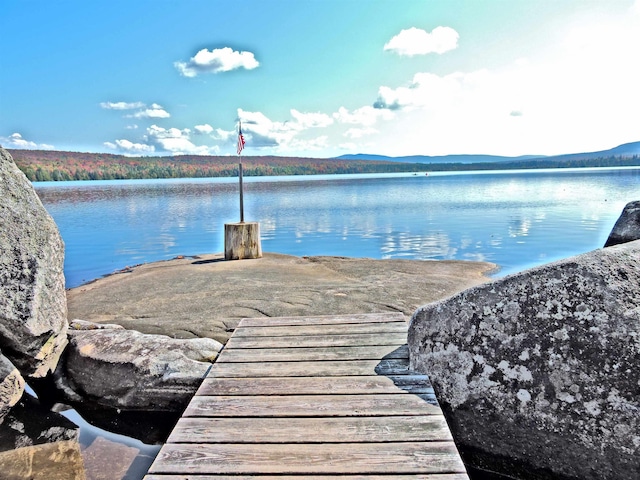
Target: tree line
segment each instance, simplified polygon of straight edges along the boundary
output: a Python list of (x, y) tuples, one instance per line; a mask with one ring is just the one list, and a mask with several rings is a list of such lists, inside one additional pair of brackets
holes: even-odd
[[(227, 156), (201, 156), (191, 155), (160, 157), (129, 157), (107, 154), (46, 151), (32, 150), (9, 150), (17, 165), (31, 181), (105, 180), (120, 179), (194, 178), (209, 177), (233, 177), (239, 174), (239, 158)], [(425, 164), (401, 163), (390, 161), (346, 160), (266, 156), (242, 157), (243, 175), (254, 176), (329, 174), (416, 172), (427, 170)]]
[[(34, 150), (9, 150), (17, 165), (31, 181), (107, 180), (118, 179), (198, 178), (211, 177), (238, 177), (238, 158), (227, 156), (200, 156), (192, 155), (161, 157), (130, 157), (109, 154)], [(408, 163), (391, 161), (326, 159), (266, 156), (242, 157), (243, 174), (247, 176), (377, 173), (423, 172), (428, 171), (461, 171), (545, 168), (609, 167), (640, 165), (640, 156), (606, 156), (595, 158), (547, 159), (543, 158), (513, 161), (466, 163)]]

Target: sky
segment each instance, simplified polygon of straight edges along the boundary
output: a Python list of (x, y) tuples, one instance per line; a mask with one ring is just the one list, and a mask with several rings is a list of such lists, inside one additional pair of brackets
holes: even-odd
[(0, 145), (9, 148), (47, 149), (132, 155), (235, 155), (239, 121), (246, 143), (242, 156), (272, 155), (326, 158), (359, 153), (391, 156), (464, 154), (549, 155), (603, 150), (640, 139), (640, 0), (89, 0), (1, 0), (0, 15)]

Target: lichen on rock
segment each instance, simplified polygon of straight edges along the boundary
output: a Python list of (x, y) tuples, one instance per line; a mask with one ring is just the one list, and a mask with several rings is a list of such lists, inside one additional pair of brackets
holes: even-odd
[(415, 312), (408, 332), (412, 368), (429, 375), (466, 462), (484, 465), (494, 455), (570, 478), (633, 479), (640, 477), (640, 370), (638, 366), (640, 349), (640, 240), (584, 254), (509, 276), (467, 290), (451, 298), (422, 307)]

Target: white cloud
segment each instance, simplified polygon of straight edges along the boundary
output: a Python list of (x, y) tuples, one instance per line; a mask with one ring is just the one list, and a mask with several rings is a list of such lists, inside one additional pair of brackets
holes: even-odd
[(217, 128), (208, 136), (213, 139), (217, 140), (224, 144), (227, 143), (233, 143), (234, 147), (236, 145), (237, 137), (237, 131), (233, 130), (229, 131)]
[(174, 128), (165, 129), (156, 125), (153, 125), (147, 129), (147, 137), (148, 142), (159, 147), (160, 150), (179, 155), (180, 154), (213, 155), (217, 154), (220, 149), (216, 146), (211, 147), (204, 145), (195, 145), (190, 138), (191, 130)]
[(133, 109), (144, 108), (145, 104), (141, 102), (101, 102), (100, 105), (103, 109), (118, 110), (129, 110)]
[(199, 134), (210, 134), (214, 130), (212, 126), (208, 124), (204, 124), (202, 125), (196, 125), (194, 128), (195, 132)]
[(248, 147), (258, 148), (267, 147), (276, 147), (288, 144), (295, 135), (299, 128), (294, 122), (274, 122), (261, 112), (251, 112), (238, 109), (238, 116), (241, 120), (243, 125), (243, 133)]
[(32, 141), (24, 139), (20, 133), (14, 133), (7, 137), (0, 137), (0, 143), (4, 148), (15, 149), (33, 149), (50, 150), (54, 149), (54, 145), (44, 144), (38, 144)]
[[(124, 116), (126, 118), (135, 118), (139, 119), (148, 118), (168, 118), (171, 116), (161, 105), (154, 103), (149, 106), (142, 102), (103, 102), (99, 104), (103, 109), (123, 111), (130, 110), (138, 110), (137, 112), (131, 113)], [(138, 128), (136, 126), (126, 128)]]
[(329, 138), (323, 135), (310, 139), (293, 139), (287, 147), (295, 151), (305, 152), (306, 151), (320, 151), (326, 149), (329, 145)]
[(375, 134), (380, 132), (378, 130), (370, 127), (364, 128), (351, 128), (347, 130), (343, 135), (352, 139), (358, 139), (367, 136)]
[[(260, 154), (293, 155), (306, 156), (330, 149), (336, 151), (335, 139), (343, 134), (343, 129), (338, 123), (338, 118), (348, 118), (352, 120), (358, 115), (350, 114), (344, 107), (339, 114), (331, 115), (319, 112), (307, 113), (292, 109), (290, 118), (284, 121), (274, 121), (261, 112), (251, 112), (238, 109), (238, 116), (241, 120), (247, 148), (249, 152), (253, 149), (260, 149)], [(322, 156), (330, 156), (334, 153), (329, 152)], [(233, 141), (237, 132), (233, 132)], [(318, 134), (319, 129), (322, 133)]]
[(430, 33), (424, 30), (413, 27), (403, 30), (397, 35), (392, 38), (384, 47), (385, 51), (389, 50), (400, 55), (410, 56), (434, 53), (442, 54), (456, 48), (459, 35), (453, 28), (448, 27), (438, 26)]
[(447, 75), (441, 76), (426, 72), (416, 73), (408, 86), (404, 87), (392, 88), (385, 86), (379, 88), (378, 97), (374, 105), (378, 109), (400, 110), (400, 109), (420, 107), (457, 106), (456, 100), (461, 95), (467, 95), (476, 91), (488, 82), (492, 82), (488, 70), (479, 70), (474, 72), (467, 73), (457, 72)]
[(151, 153), (155, 151), (154, 146), (141, 143), (134, 143), (128, 140), (124, 139), (119, 139), (114, 141), (116, 143), (109, 142), (105, 142), (104, 145), (111, 149), (121, 151), (127, 154), (138, 154)]
[(242, 68), (249, 70), (257, 68), (259, 64), (253, 53), (246, 51), (239, 52), (227, 47), (217, 49), (210, 50), (206, 49), (201, 50), (187, 62), (175, 62), (174, 65), (184, 77), (194, 77), (201, 73), (217, 73), (230, 71)]
[(171, 116), (161, 105), (154, 103), (149, 107), (139, 111), (127, 116), (127, 118), (168, 118)]
[(331, 116), (323, 113), (302, 113), (294, 109), (293, 108), (290, 112), (293, 118), (297, 121), (301, 129), (320, 127), (325, 127), (331, 125), (334, 121)]
[(341, 107), (332, 115), (339, 123), (354, 124), (365, 126), (371, 126), (378, 122), (381, 119), (389, 120), (393, 118), (394, 114), (388, 110), (372, 107), (374, 106), (363, 106), (350, 113), (345, 107)]

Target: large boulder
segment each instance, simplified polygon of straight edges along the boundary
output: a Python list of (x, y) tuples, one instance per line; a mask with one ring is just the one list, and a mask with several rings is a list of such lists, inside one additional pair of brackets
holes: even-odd
[(66, 344), (67, 316), (65, 285), (63, 270), (64, 246), (56, 225), (41, 203), (31, 184), (15, 164), (7, 151), (0, 147), (0, 251), (0, 348), (5, 356), (13, 363), (24, 376), (42, 377), (54, 369)]
[(19, 372), (11, 362), (7, 358), (0, 354), (0, 424), (9, 410), (20, 400), (24, 391), (25, 381)]
[(595, 251), (533, 269), (469, 289), (448, 299), (420, 307), (412, 317), (408, 337), (412, 369), (428, 374), (465, 463), (477, 468), (510, 475), (514, 478), (597, 479), (636, 480), (640, 475), (640, 240)]
[(149, 335), (132, 330), (110, 329), (69, 331), (69, 345), (55, 373), (56, 384), (71, 402), (89, 402), (101, 407), (129, 410), (160, 411), (182, 411), (196, 391), (222, 347), (221, 343), (209, 338), (175, 339), (162, 335)]
[(616, 222), (604, 246), (607, 247), (640, 239), (640, 201), (634, 201), (628, 203), (624, 208), (620, 216)]

